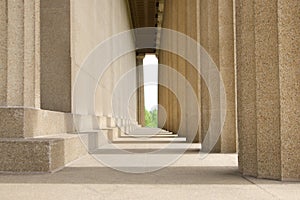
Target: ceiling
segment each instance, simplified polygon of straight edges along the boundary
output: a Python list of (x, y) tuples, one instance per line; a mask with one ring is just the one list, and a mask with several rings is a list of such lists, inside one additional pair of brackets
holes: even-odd
[[(163, 4), (163, 0), (128, 0), (129, 5), (130, 9), (133, 26), (134, 28), (155, 27), (159, 27), (161, 22), (157, 19), (161, 19), (160, 15), (161, 11), (161, 5)], [(156, 51), (157, 39), (157, 31), (152, 29), (151, 30), (151, 31), (140, 30), (136, 30), (135, 32), (136, 40), (136, 44), (137, 48), (148, 46), (146, 47), (150, 47), (146, 49), (141, 49), (137, 50), (137, 53), (155, 53)]]

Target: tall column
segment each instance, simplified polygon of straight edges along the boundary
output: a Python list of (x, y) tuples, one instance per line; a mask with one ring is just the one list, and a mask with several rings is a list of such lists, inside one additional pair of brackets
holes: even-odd
[[(297, 124), (296, 120), (299, 116), (299, 83), (299, 78), (295, 74), (299, 73), (299, 59), (297, 60), (299, 53), (299, 42), (296, 44), (291, 42), (299, 40), (299, 30), (300, 22), (297, 17), (300, 10), (300, 2), (295, 0), (287, 1), (280, 1), (276, 0), (270, 1), (257, 0), (253, 2), (242, 0), (236, 0), (237, 36), (237, 54), (238, 108), (239, 152), (239, 161), (240, 171), (245, 175), (249, 175), (264, 178), (277, 179), (281, 180), (286, 179), (299, 179), (300, 169), (299, 165), (292, 164), (300, 162), (299, 150), (300, 146), (299, 142), (299, 123)], [(290, 117), (296, 117), (294, 122)]]
[[(207, 62), (207, 58), (200, 58), (202, 69), (202, 76), (206, 77), (207, 83), (202, 80), (200, 85), (201, 89), (201, 127), (201, 136), (203, 141), (206, 136), (208, 137), (215, 132), (219, 132), (221, 133), (220, 137), (212, 151), (215, 152), (231, 153), (236, 152), (236, 113), (235, 90), (235, 84), (234, 37), (233, 0), (225, 1), (210, 1), (202, 0), (200, 3), (200, 44), (207, 52), (211, 57), (216, 67), (219, 69), (225, 89), (227, 104), (225, 109), (221, 107), (220, 94), (221, 95), (219, 78), (214, 76), (212, 66)], [(217, 92), (217, 97), (219, 102), (217, 107), (213, 108), (211, 106), (211, 101), (209, 92), (206, 84), (209, 84), (212, 88), (214, 92)], [(221, 113), (223, 109), (227, 110), (223, 129), (221, 129)], [(210, 120), (213, 120), (216, 124), (216, 126), (211, 128), (212, 133), (207, 133), (210, 135), (206, 135), (209, 127)], [(212, 119), (210, 118), (213, 113), (215, 114), (216, 118)]]
[[(162, 128), (166, 130), (170, 130), (169, 127), (169, 120), (170, 122), (169, 115), (169, 95), (168, 90), (165, 85), (159, 85), (158, 88), (158, 101), (160, 106), (158, 109), (158, 118), (159, 128)], [(161, 49), (159, 52), (159, 64), (163, 65), (164, 66), (159, 66), (158, 73), (159, 73), (158, 77), (159, 83), (164, 83), (164, 84), (168, 83), (169, 75), (166, 73), (165, 66), (169, 66), (169, 52), (166, 51)], [(168, 0), (166, 0), (165, 4), (164, 5), (164, 18), (162, 23), (162, 27), (167, 29), (168, 28), (169, 28), (170, 4), (169, 6)], [(162, 48), (163, 48), (168, 45), (169, 45), (169, 38), (164, 31), (163, 33), (162, 31), (161, 40), (161, 44)]]
[[(173, 128), (173, 117), (172, 119), (173, 113), (173, 105), (172, 107), (174, 97), (172, 92), (168, 87), (168, 104), (167, 115), (168, 121), (167, 119), (168, 130), (172, 132), (174, 131)], [(174, 1), (172, 0), (168, 0), (170, 1), (166, 1), (166, 10), (167, 16), (165, 17), (169, 19), (167, 21), (166, 28), (167, 28), (172, 30), (173, 26), (172, 27), (173, 15), (174, 17), (173, 9)], [(167, 66), (171, 69), (173, 69), (173, 65), (172, 59), (173, 61), (173, 55), (171, 52), (167, 52)], [(167, 74), (168, 80), (168, 84), (171, 85), (173, 84), (173, 78), (171, 74)], [(172, 46), (172, 38), (170, 35), (168, 38), (168, 45)]]
[(238, 118), (239, 162), (239, 168), (242, 173), (246, 175), (257, 175), (257, 156), (256, 149), (257, 145), (256, 124), (256, 91), (255, 89), (256, 85), (255, 54), (255, 44), (254, 25), (255, 21), (253, 16), (254, 14), (254, 1), (238, 0), (236, 2), (236, 28), (237, 56), (237, 102)]
[(281, 167), (282, 165), (281, 174), (282, 179), (291, 180), (300, 180), (300, 165), (299, 167), (300, 159), (300, 126), (299, 122), (300, 116), (300, 59), (300, 19), (299, 15), (300, 11), (300, 2), (297, 0), (278, 0), (278, 22), (279, 28), (278, 33), (279, 37), (279, 67), (280, 105), (281, 109), (280, 114), (281, 124), (280, 128), (281, 136)]
[[(168, 103), (168, 89), (164, 86), (166, 85), (159, 85), (158, 88), (158, 100), (160, 107), (159, 105), (158, 112), (158, 127), (167, 130), (169, 130), (168, 123), (169, 122), (168, 115), (169, 104)], [(168, 75), (164, 67), (159, 67), (158, 74), (159, 83), (163, 83), (165, 84), (168, 80)], [(169, 64), (167, 63), (168, 55), (166, 51), (160, 50), (159, 53), (160, 53), (159, 58), (159, 64), (164, 65), (164, 66)]]
[[(196, 41), (200, 38), (198, 38), (198, 34), (197, 11), (198, 13), (197, 6), (197, 1), (185, 1), (186, 5), (186, 11), (187, 15), (186, 22), (186, 35), (192, 39)], [(199, 94), (199, 90), (198, 83), (199, 75), (197, 69), (198, 66), (194, 66), (188, 62), (186, 62), (186, 78), (190, 84), (196, 97), (199, 99), (200, 98)], [(197, 113), (195, 109), (198, 108), (198, 105), (191, 105), (188, 101), (191, 97), (187, 96), (187, 104), (186, 102), (187, 108), (187, 120), (191, 122), (192, 123), (198, 124), (197, 117), (194, 115)], [(187, 47), (186, 52), (189, 58), (195, 61), (197, 61), (198, 55), (198, 49), (193, 49), (192, 47), (188, 46)], [(187, 133), (187, 140), (191, 142), (195, 142), (195, 143), (199, 142), (199, 131), (194, 135), (190, 131), (189, 127), (188, 125), (186, 129)]]
[[(211, 71), (213, 66), (209, 63), (207, 63), (207, 58), (201, 58), (201, 65), (203, 69), (202, 72), (202, 76), (206, 77), (207, 83), (202, 80), (201, 91), (201, 95), (202, 103), (201, 101), (202, 113), (201, 121), (202, 125), (202, 134), (201, 132), (202, 142), (205, 138), (210, 144), (210, 135), (214, 133), (208, 133), (208, 130), (213, 131), (220, 131), (220, 106), (213, 108), (211, 106), (211, 101), (209, 92), (206, 84), (210, 84), (214, 91), (217, 92), (217, 98), (219, 98), (220, 84), (217, 77), (213, 77)], [(200, 3), (200, 20), (201, 26), (200, 39), (200, 43), (207, 52), (213, 61), (217, 68), (219, 68), (219, 22), (218, 5), (218, 1), (210, 1), (202, 0)], [(216, 144), (212, 152), (216, 153), (221, 151), (221, 140), (219, 139)], [(209, 124), (211, 120), (214, 120), (217, 125), (209, 129)], [(211, 119), (212, 112), (216, 113), (217, 119)], [(203, 149), (205, 151), (207, 150)]]
[[(165, 101), (166, 119), (166, 125), (165, 123), (166, 130), (171, 131), (171, 115), (170, 110), (172, 109), (170, 105), (170, 98), (171, 100), (170, 94), (170, 90), (167, 88), (165, 88)], [(164, 22), (164, 26), (166, 29), (170, 29), (171, 28), (170, 23), (171, 25), (171, 7), (170, 2), (171, 4), (172, 0), (166, 0), (165, 3), (165, 9)], [(171, 67), (170, 64), (171, 56), (170, 52), (165, 51), (165, 60), (164, 64), (168, 67), (170, 68)], [(165, 37), (162, 39), (166, 40), (166, 45), (170, 45), (171, 41), (171, 40), (166, 34)], [(165, 76), (166, 83), (168, 83), (170, 82), (170, 78), (169, 74), (164, 74)]]
[[(187, 19), (187, 15), (186, 11), (187, 9), (187, 5), (185, 0), (179, 0), (178, 2), (177, 11), (178, 15), (177, 13), (178, 26), (177, 31), (181, 33), (186, 34), (187, 25), (186, 21)], [(180, 104), (180, 108), (178, 113), (179, 115), (178, 119), (180, 119), (179, 124), (181, 120), (186, 120), (187, 111), (186, 108), (186, 103), (187, 99), (186, 94), (186, 86), (181, 84), (178, 84), (178, 95), (180, 95), (182, 100), (183, 100)], [(185, 59), (178, 56), (177, 59), (178, 69), (178, 73), (182, 75), (184, 77), (186, 77), (186, 63)], [(176, 40), (178, 41), (178, 47), (180, 47), (185, 54), (184, 56), (186, 57), (186, 52), (187, 46), (183, 43), (184, 44), (179, 43), (182, 41)], [(184, 121), (181, 125), (182, 127), (183, 125), (182, 130), (187, 130), (187, 123)], [(186, 133), (179, 133), (180, 136), (185, 136)], [(183, 118), (181, 118), (181, 115), (183, 115)]]
[[(179, 103), (177, 98), (178, 92), (178, 86), (177, 82), (178, 76), (177, 77), (178, 65), (178, 57), (177, 52), (174, 52), (170, 54), (170, 65), (172, 68), (176, 73), (172, 73), (170, 79), (172, 87), (173, 85), (173, 90), (174, 91), (170, 90), (170, 111), (171, 131), (178, 134), (180, 119), (179, 113), (180, 109)], [(172, 0), (171, 3), (171, 28), (174, 32), (178, 30), (178, 14), (177, 9), (178, 11), (179, 0)], [(172, 35), (170, 39), (172, 40), (171, 44), (173, 49), (177, 49), (178, 45), (176, 36)]]
[(40, 69), (39, 56), (40, 51), (39, 46), (40, 35), (39, 34), (39, 1), (32, 1), (34, 0), (24, 1), (18, 0), (16, 1), (2, 1), (0, 21), (1, 21), (1, 67), (1, 84), (5, 87), (1, 87), (0, 104), (2, 106), (12, 106), (38, 108), (40, 107), (40, 90), (39, 86), (40, 82), (39, 69)]
[(0, 10), (1, 8), (0, 17), (0, 86), (1, 84), (0, 91), (0, 105), (2, 106), (6, 106), (7, 104), (7, 57), (7, 36), (8, 38), (7, 31), (8, 33), (7, 26), (7, 17), (8, 19), (7, 12), (7, 1), (0, 1)]
[[(208, 52), (214, 63), (218, 69), (220, 69), (219, 54), (219, 48), (220, 50), (219, 41), (219, 18), (218, 1), (208, 1), (208, 8), (207, 6), (208, 12)], [(210, 72), (213, 71), (212, 66), (210, 66), (208, 70), (208, 79), (209, 83), (214, 90), (217, 94), (218, 102), (220, 98), (220, 84), (218, 80), (218, 78), (213, 76), (214, 74)], [(215, 121), (216, 126), (211, 128), (210, 130), (219, 132), (221, 131), (220, 126), (220, 102), (217, 107), (213, 108), (210, 105), (209, 110), (212, 113), (218, 113), (214, 116), (217, 116), (216, 119), (209, 119)], [(220, 137), (212, 151), (213, 152), (217, 153), (221, 152), (221, 141)], [(210, 135), (215, 133), (208, 133), (210, 138)]]
[(143, 67), (140, 66), (143, 66), (143, 60), (145, 56), (144, 54), (138, 54), (136, 58), (136, 64), (138, 68), (137, 73), (137, 83), (139, 87), (137, 92), (138, 96), (137, 98), (138, 102), (137, 104), (137, 108), (138, 114), (137, 112), (138, 119), (138, 123), (142, 126), (144, 127), (145, 125), (145, 110), (144, 93), (144, 76)]
[(226, 116), (223, 128), (221, 134), (221, 153), (236, 153), (236, 102), (235, 75), (235, 71), (234, 48), (234, 17), (233, 8), (234, 10), (233, 0), (219, 0), (219, 37), (219, 57), (220, 71), (225, 89), (226, 95)]
[[(201, 80), (201, 140), (203, 141), (204, 137), (205, 137), (208, 130), (210, 118), (210, 97), (208, 89), (206, 84), (204, 80), (202, 78)], [(206, 0), (201, 0), (200, 3), (200, 28), (201, 26), (200, 33), (200, 44), (204, 50), (205, 49), (208, 53), (209, 50), (208, 41), (208, 35), (209, 37), (208, 30), (208, 1)], [(200, 62), (202, 70), (201, 69), (202, 73), (201, 76), (209, 77), (208, 76), (208, 71), (206, 65), (209, 63), (206, 63), (207, 59), (205, 58), (200, 58)]]

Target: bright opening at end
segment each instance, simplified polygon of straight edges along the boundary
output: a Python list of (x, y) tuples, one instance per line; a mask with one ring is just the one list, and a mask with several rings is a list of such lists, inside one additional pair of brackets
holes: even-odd
[(158, 119), (157, 115), (158, 111), (158, 61), (157, 57), (153, 54), (146, 54), (146, 55), (143, 61), (144, 77), (144, 88), (145, 110), (145, 123), (146, 127), (150, 127), (157, 128), (158, 126)]

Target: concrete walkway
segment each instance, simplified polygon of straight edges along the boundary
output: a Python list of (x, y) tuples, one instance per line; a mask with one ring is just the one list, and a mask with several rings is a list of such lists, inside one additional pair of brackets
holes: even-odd
[(205, 160), (200, 160), (197, 152), (188, 152), (181, 157), (178, 161), (171, 166), (152, 173), (142, 174), (128, 174), (111, 169), (102, 165), (91, 156), (87, 156), (70, 164), (68, 167), (56, 173), (52, 174), (20, 175), (0, 175), (0, 200), (12, 200), (16, 199), (29, 200), (68, 200), (77, 200), (127, 199), (125, 200), (137, 199), (141, 200), (146, 199), (169, 200), (218, 199), (264, 199), (268, 200), (275, 199), (300, 199), (300, 183), (286, 183), (274, 181), (262, 180), (241, 177), (237, 168), (237, 158), (236, 154), (211, 154)]

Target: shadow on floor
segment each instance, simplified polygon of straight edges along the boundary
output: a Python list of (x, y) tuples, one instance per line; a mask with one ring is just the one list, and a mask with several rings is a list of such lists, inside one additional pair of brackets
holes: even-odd
[(253, 184), (242, 177), (238, 171), (237, 167), (201, 167), (197, 166), (193, 167), (181, 167), (171, 166), (152, 173), (138, 174), (129, 174), (121, 172), (105, 167), (67, 167), (60, 171), (52, 174), (18, 175), (0, 175), (0, 183), (21, 183), (30, 184), (34, 183), (43, 184), (152, 184), (168, 184), (172, 185), (185, 184), (220, 184), (225, 185), (242, 184)]

